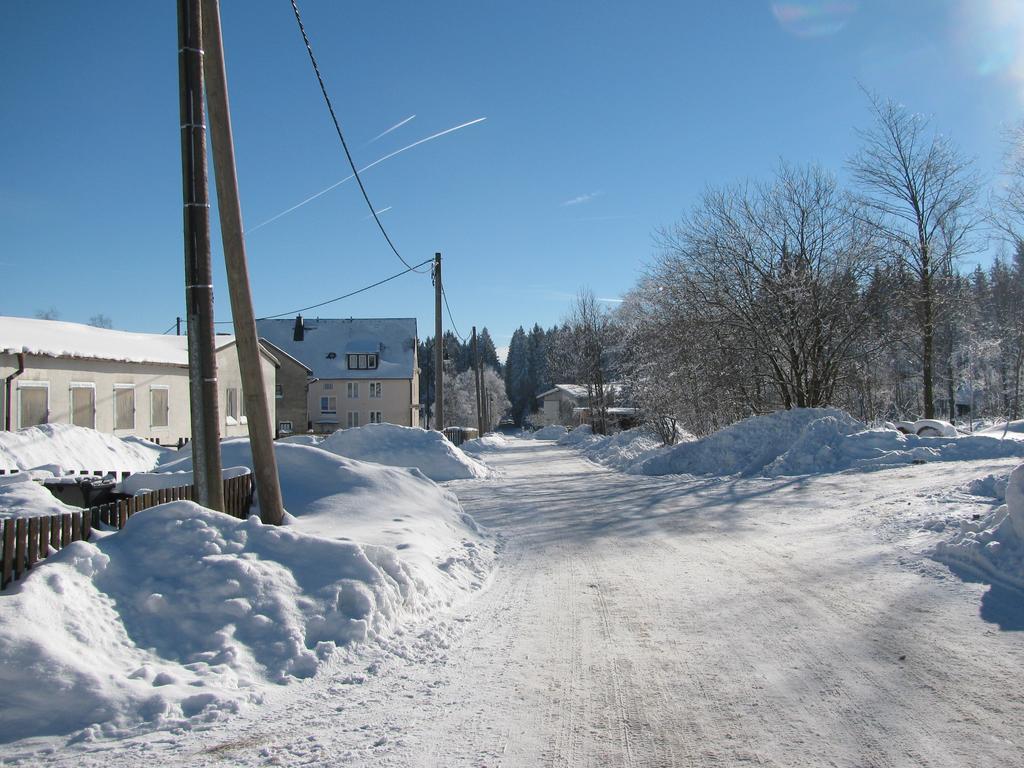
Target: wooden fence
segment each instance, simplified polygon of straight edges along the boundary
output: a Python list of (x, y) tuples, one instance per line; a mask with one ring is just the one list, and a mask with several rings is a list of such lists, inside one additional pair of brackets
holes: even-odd
[[(13, 581), (19, 579), (49, 555), (75, 541), (91, 539), (93, 528), (101, 525), (122, 529), (133, 514), (157, 505), (172, 501), (193, 499), (194, 485), (152, 491), (76, 512), (44, 517), (22, 517), (3, 520), (0, 544), (0, 561), (2, 568), (0, 579), (0, 590), (4, 589)], [(241, 519), (247, 518), (253, 501), (253, 475), (247, 474), (224, 480), (225, 513)]]

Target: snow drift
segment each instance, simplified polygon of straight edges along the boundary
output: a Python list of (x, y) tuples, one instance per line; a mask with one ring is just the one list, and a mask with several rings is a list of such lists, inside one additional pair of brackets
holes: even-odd
[(538, 440), (558, 440), (564, 437), (568, 434), (567, 428), (561, 425), (548, 425), (531, 434), (531, 438)]
[(461, 479), (485, 478), (491, 476), (491, 470), (479, 461), (468, 456), (439, 432), (388, 424), (374, 424), (366, 426), (336, 431), (323, 440), (318, 447), (339, 455), (360, 460), (393, 466), (417, 468), (430, 478), (438, 482)]
[(32, 479), (37, 475), (51, 476), (49, 472), (27, 472), (14, 475), (0, 477), (0, 518), (50, 516), (76, 512), (80, 509), (63, 504), (45, 487)]
[(652, 455), (664, 446), (661, 441), (648, 430), (642, 427), (620, 432), (610, 436), (595, 435), (588, 424), (576, 428), (559, 440), (559, 444), (576, 448), (580, 453), (591, 461), (618, 469), (627, 470), (636, 463)]
[(1005, 488), (1005, 504), (978, 521), (964, 521), (960, 532), (951, 542), (939, 542), (934, 553), (935, 558), (952, 566), (964, 568), (992, 581), (1024, 590), (1024, 464), (1012, 471)]
[[(267, 686), (312, 676), (335, 654), (367, 643), (398, 653), (408, 652), (401, 626), (436, 614), (485, 579), (493, 550), (453, 495), (417, 471), (362, 463), (304, 445), (275, 445), (288, 519), (287, 526), (263, 526), (255, 516), (244, 522), (185, 501), (161, 505), (134, 515), (123, 530), (91, 542), (76, 542), (50, 558), (0, 598), (0, 684), (7, 693), (0, 715), (0, 741), (80, 730), (81, 738), (124, 735), (133, 731), (219, 719), (261, 699)], [(251, 453), (246, 438), (223, 443), (224, 465), (251, 466)], [(161, 468), (174, 472), (191, 470), (191, 455), (185, 451)]]
[(136, 472), (151, 470), (163, 455), (174, 451), (134, 437), (121, 438), (94, 430), (65, 424), (47, 424), (11, 432), (0, 431), (0, 469), (8, 470), (17, 469), (24, 470), (42, 466), (48, 466), (66, 471), (99, 471)]
[(704, 438), (657, 451), (629, 466), (628, 471), (648, 475), (681, 474), (710, 475), (773, 476), (815, 474), (854, 469), (868, 470), (917, 462), (974, 460), (1024, 456), (1024, 448), (1019, 441), (1001, 440), (993, 436), (921, 437), (883, 428), (870, 429), (841, 410), (824, 409), (796, 409), (748, 418)]

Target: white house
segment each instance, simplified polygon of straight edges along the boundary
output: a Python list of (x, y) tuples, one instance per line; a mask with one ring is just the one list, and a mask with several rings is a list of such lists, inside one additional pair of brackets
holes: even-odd
[(417, 327), (415, 318), (333, 319), (304, 319), (301, 315), (293, 320), (258, 320), (257, 327), (260, 336), (312, 370), (307, 393), (307, 427), (317, 433), (329, 433), (338, 429), (385, 422), (406, 426), (417, 426), (419, 422), (419, 375), (417, 357)]
[[(556, 384), (550, 389), (537, 395), (540, 407), (534, 426), (544, 426), (554, 424), (562, 424), (568, 426), (590, 423), (590, 406), (587, 386), (574, 384)], [(606, 409), (612, 429), (632, 427), (638, 409), (614, 404), (622, 400), (626, 389), (622, 383), (611, 383), (604, 386), (606, 401), (610, 405)]]
[[(191, 437), (187, 337), (118, 331), (66, 322), (0, 316), (0, 411), (4, 429), (13, 430), (45, 423), (68, 423), (122, 436), (133, 435), (167, 444), (176, 444)], [(218, 335), (216, 341), (221, 436), (247, 435), (247, 431), (236, 346), (234, 336)], [(262, 367), (269, 401), (273, 409), (276, 359), (262, 348)]]

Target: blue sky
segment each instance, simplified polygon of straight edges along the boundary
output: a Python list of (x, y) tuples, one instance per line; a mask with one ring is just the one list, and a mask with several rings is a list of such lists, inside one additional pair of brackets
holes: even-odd
[[(1024, 12), (1014, 0), (892, 0), (507, 3), (488, 2), (382, 3), (303, 0), (299, 5), (356, 162), (362, 166), (432, 134), (481, 117), (487, 120), (422, 144), (375, 166), (363, 175), (372, 200), (403, 256), (414, 263), (443, 252), (446, 288), (459, 332), (486, 325), (502, 346), (518, 324), (556, 323), (579, 287), (588, 286), (600, 297), (616, 298), (630, 288), (653, 253), (652, 232), (689, 208), (705, 186), (769, 175), (780, 160), (820, 163), (840, 173), (869, 117), (858, 82), (930, 116), (993, 179), (999, 166), (1004, 128), (1022, 117), (1024, 95)], [(124, 4), (37, 1), (0, 4), (0, 21), (10, 42), (1, 49), (3, 118), (0, 124), (0, 267), (4, 276), (0, 314), (28, 315), (54, 306), (64, 320), (81, 321), (104, 312), (117, 328), (162, 332), (184, 311), (175, 11), (173, 2)], [(350, 174), (286, 0), (221, 0), (244, 220), (254, 227)], [(247, 242), (257, 313), (278, 314), (354, 290), (402, 269), (380, 236), (353, 181), (250, 233)], [(323, 316), (416, 316), (423, 336), (433, 333), (430, 277), (409, 274), (373, 291), (321, 310)], [(231, 319), (214, 220), (217, 319)]]

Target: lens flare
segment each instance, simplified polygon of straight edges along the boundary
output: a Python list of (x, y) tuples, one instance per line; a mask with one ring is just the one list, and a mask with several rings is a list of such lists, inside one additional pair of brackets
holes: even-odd
[(1013, 85), (1024, 101), (1024, 4), (1018, 0), (959, 0), (956, 7), (952, 27), (955, 43), (974, 74), (982, 77), (998, 79)]
[(834, 35), (844, 29), (858, 9), (859, 3), (852, 0), (805, 0), (801, 2), (773, 2), (771, 8), (776, 20), (784, 30), (798, 37), (813, 38)]

